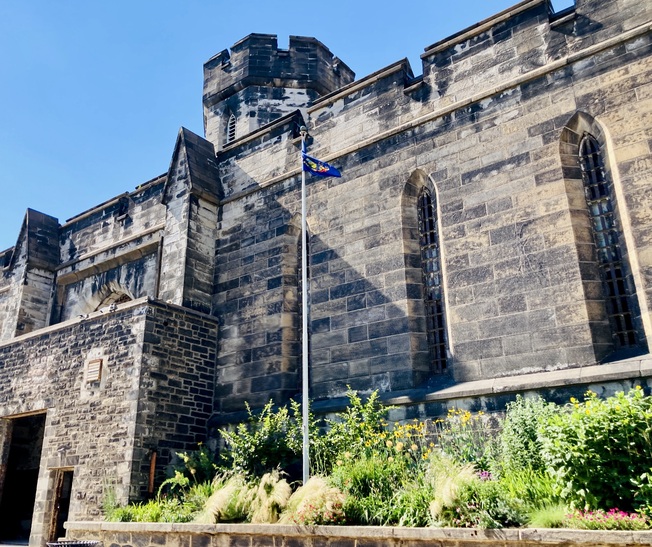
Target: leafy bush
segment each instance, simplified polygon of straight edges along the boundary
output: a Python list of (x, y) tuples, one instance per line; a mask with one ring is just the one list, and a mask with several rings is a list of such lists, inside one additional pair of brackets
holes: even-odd
[(177, 457), (181, 460), (182, 464), (177, 470), (189, 479), (189, 483), (206, 483), (211, 481), (218, 470), (218, 466), (214, 460), (213, 454), (204, 443), (199, 443), (199, 449), (193, 452), (186, 452), (176, 453)]
[(462, 485), (458, 494), (456, 502), (452, 505), (445, 506), (439, 515), (440, 522), (445, 525), (459, 527), (498, 528), (520, 526), (527, 522), (527, 515), (520, 500), (510, 497), (497, 481), (476, 479)]
[(455, 409), (450, 409), (446, 418), (437, 420), (434, 422), (437, 446), (448, 456), (459, 463), (474, 463), (477, 469), (488, 470), (496, 458), (498, 451), (497, 434), (499, 430), (500, 424), (497, 418), (487, 416), (482, 412), (473, 413), (467, 410)]
[(352, 454), (334, 468), (330, 480), (333, 485), (347, 494), (344, 510), (347, 523), (352, 524), (375, 525), (385, 525), (388, 521), (390, 505), (395, 493), (403, 487), (401, 482), (406, 470), (405, 462), (402, 458), (382, 457), (378, 454), (370, 455), (359, 455), (354, 458)]
[(600, 401), (594, 393), (588, 391), (584, 403), (574, 399), (559, 412), (550, 415), (542, 422), (539, 431), (542, 457), (562, 499), (577, 508), (606, 509), (617, 506), (629, 510), (645, 504), (645, 491), (636, 480), (647, 475), (652, 465), (652, 398), (644, 396), (639, 386), (626, 394), (622, 392)]
[(506, 473), (530, 469), (534, 471), (542, 471), (545, 467), (541, 454), (541, 443), (538, 437), (539, 423), (555, 413), (558, 407), (553, 403), (548, 403), (540, 397), (526, 399), (517, 394), (515, 401), (507, 404), (505, 417), (499, 437), (500, 463), (502, 473)]
[(285, 406), (274, 410), (274, 402), (270, 400), (256, 416), (247, 404), (247, 409), (249, 417), (248, 422), (239, 424), (233, 431), (222, 429), (218, 430), (225, 441), (226, 446), (221, 457), (225, 466), (248, 477), (260, 477), (265, 474), (279, 468), (287, 471), (300, 462), (302, 441), (300, 408), (295, 404), (291, 406), (292, 412)]
[(564, 526), (570, 528), (590, 530), (646, 530), (652, 528), (652, 522), (645, 516), (634, 513), (629, 513), (616, 509), (612, 509), (606, 512), (602, 510), (586, 511), (577, 510), (571, 514), (567, 515), (564, 521)]
[(105, 513), (105, 517), (108, 521), (119, 522), (189, 522), (193, 519), (194, 513), (192, 508), (176, 498), (161, 498), (142, 503), (132, 504), (121, 507), (115, 507), (112, 511)]
[(319, 434), (317, 430), (311, 431), (311, 473), (325, 475), (331, 472), (337, 461), (344, 453), (359, 454), (371, 447), (375, 447), (384, 442), (383, 432), (387, 435), (386, 431), (387, 427), (386, 416), (391, 407), (382, 406), (375, 391), (364, 401), (354, 390), (350, 390), (346, 393), (349, 400), (346, 410), (336, 415), (335, 419), (325, 419), (325, 434)]

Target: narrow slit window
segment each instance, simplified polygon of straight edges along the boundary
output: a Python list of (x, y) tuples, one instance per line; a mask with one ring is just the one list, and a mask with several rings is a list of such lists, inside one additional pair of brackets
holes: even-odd
[(228, 119), (227, 128), (227, 143), (234, 141), (236, 137), (236, 119), (235, 114), (231, 113)]
[(442, 290), (442, 283), (440, 253), (436, 211), (436, 205), (430, 192), (424, 188), (421, 192), (418, 199), (418, 216), (425, 311), (426, 317), (426, 327), (431, 358), (432, 373), (442, 373), (446, 371), (447, 363), (445, 324), (445, 313)]
[(585, 134), (580, 143), (580, 163), (587, 202), (597, 254), (597, 260), (601, 275), (607, 312), (615, 344), (619, 348), (631, 347), (637, 344), (636, 330), (633, 318), (633, 299), (635, 295), (631, 286), (627, 282), (627, 266), (621, 244), (611, 185), (606, 177), (601, 150), (598, 142), (591, 134)]

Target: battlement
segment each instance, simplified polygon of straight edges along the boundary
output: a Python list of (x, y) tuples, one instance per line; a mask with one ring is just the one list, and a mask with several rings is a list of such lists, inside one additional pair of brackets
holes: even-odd
[(355, 74), (348, 66), (330, 52), (326, 46), (314, 38), (308, 37), (290, 36), (288, 50), (278, 49), (277, 35), (263, 34), (251, 34), (233, 45), (230, 51), (224, 50), (210, 59), (204, 66), (204, 106), (209, 107), (252, 85), (262, 86), (307, 89), (315, 90), (319, 95), (324, 95), (338, 89), (354, 80)]

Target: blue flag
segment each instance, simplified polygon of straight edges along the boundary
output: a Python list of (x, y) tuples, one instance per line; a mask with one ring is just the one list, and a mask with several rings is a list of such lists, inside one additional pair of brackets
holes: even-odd
[(341, 177), (340, 172), (334, 167), (327, 163), (312, 157), (303, 152), (303, 171), (311, 173), (315, 175), (327, 177)]

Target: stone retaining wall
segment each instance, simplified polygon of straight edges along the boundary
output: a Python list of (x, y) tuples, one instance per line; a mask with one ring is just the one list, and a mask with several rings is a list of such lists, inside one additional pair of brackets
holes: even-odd
[(652, 545), (652, 531), (639, 532), (586, 531), (563, 529), (521, 529), (487, 530), (439, 528), (359, 527), (347, 527), (228, 524), (210, 525), (183, 524), (80, 522), (67, 522), (67, 540), (101, 540), (105, 547), (284, 547), (413, 547), (432, 545), (443, 547), (466, 547), (486, 545), (497, 546), (523, 547), (531, 545), (597, 546), (622, 545)]

